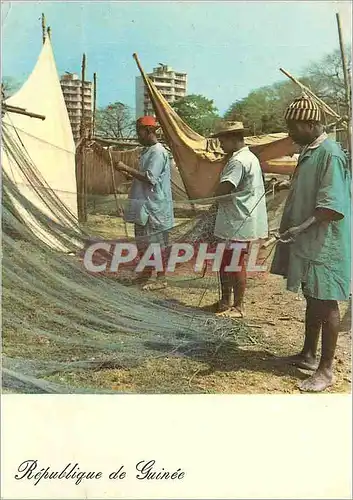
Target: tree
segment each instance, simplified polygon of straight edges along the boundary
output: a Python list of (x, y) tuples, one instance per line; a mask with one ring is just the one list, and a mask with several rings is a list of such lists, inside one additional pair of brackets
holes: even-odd
[[(245, 127), (249, 129), (251, 135), (256, 135), (280, 132), (284, 130), (285, 126), (284, 115), (286, 108), (293, 99), (298, 96), (298, 89), (300, 91), (297, 85), (290, 81), (280, 82), (252, 91), (247, 97), (232, 104), (225, 114), (225, 120), (242, 121)], [(309, 78), (300, 78), (301, 83), (311, 88), (312, 91), (316, 93), (316, 89)]]
[[(347, 114), (347, 104), (345, 94), (345, 85), (340, 51), (339, 49), (326, 56), (320, 61), (312, 64), (306, 68), (305, 73), (309, 78), (311, 82), (317, 89), (317, 95), (340, 114)], [(347, 64), (348, 68), (351, 68), (351, 50), (347, 46), (346, 50)]]
[[(284, 113), (289, 103), (300, 94), (300, 87), (289, 80), (254, 90), (246, 97), (233, 103), (224, 115), (225, 120), (243, 121), (245, 126), (254, 135), (279, 132), (285, 130)], [(302, 77), (298, 78), (300, 82), (310, 89), (318, 96), (342, 116), (347, 113), (345, 98), (345, 91), (340, 52), (339, 50), (326, 56), (318, 62), (312, 64), (303, 71)], [(351, 65), (350, 57), (347, 64)]]
[(215, 106), (213, 101), (201, 95), (191, 94), (174, 102), (172, 106), (178, 115), (196, 132), (204, 136), (209, 136), (214, 130), (216, 126), (221, 119)]
[(15, 78), (8, 76), (4, 76), (2, 80), (2, 85), (1, 83), (2, 91), (2, 95), (5, 99), (12, 96), (19, 89), (21, 85)]
[(116, 102), (96, 111), (96, 120), (95, 131), (96, 135), (104, 136), (105, 138), (118, 139), (128, 138), (133, 136), (135, 131), (135, 122), (131, 108), (120, 102)]

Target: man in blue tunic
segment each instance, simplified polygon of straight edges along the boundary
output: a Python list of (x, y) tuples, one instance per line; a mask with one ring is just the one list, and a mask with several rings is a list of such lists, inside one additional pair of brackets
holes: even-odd
[[(174, 226), (173, 206), (171, 186), (170, 157), (168, 151), (158, 141), (156, 134), (158, 127), (156, 120), (153, 116), (143, 116), (136, 121), (136, 130), (139, 142), (145, 147), (142, 152), (138, 171), (125, 165), (120, 161), (116, 168), (125, 172), (134, 178), (129, 196), (129, 201), (124, 213), (124, 218), (126, 222), (134, 223), (135, 237), (139, 255), (143, 255), (151, 243), (159, 244), (162, 252), (166, 252), (168, 244), (168, 232)], [(152, 268), (147, 266), (138, 279), (145, 289), (151, 289), (166, 286), (165, 275), (165, 270), (157, 272), (157, 284), (153, 283), (149, 284), (146, 282), (152, 277)]]
[[(296, 293), (301, 285), (307, 304), (305, 326), (305, 339), (302, 351), (296, 355), (281, 360), (309, 370), (314, 370), (314, 374), (299, 386), (301, 390), (317, 392), (324, 390), (333, 383), (332, 367), (339, 329), (340, 320), (338, 302), (348, 300), (350, 295), (350, 271), (351, 177), (348, 159), (338, 143), (328, 138), (321, 124), (321, 112), (316, 103), (304, 94), (288, 107), (285, 115), (288, 131), (293, 141), (302, 147), (284, 210), (279, 232), (282, 240), (289, 240), (289, 243), (278, 243), (271, 268), (272, 273), (284, 276), (287, 280), (287, 289)], [(322, 335), (321, 358), (318, 367), (316, 361), (317, 349), (320, 331)]]

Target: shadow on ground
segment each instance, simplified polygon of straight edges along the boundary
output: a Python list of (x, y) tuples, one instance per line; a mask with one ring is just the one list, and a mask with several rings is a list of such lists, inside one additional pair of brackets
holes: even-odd
[[(185, 358), (204, 363), (209, 366), (207, 369), (199, 370), (198, 376), (205, 376), (217, 372), (230, 372), (245, 371), (269, 373), (280, 376), (291, 376), (300, 379), (305, 379), (309, 374), (295, 367), (279, 362), (272, 354), (265, 350), (246, 349), (239, 347), (233, 340), (226, 340), (221, 344), (219, 342), (201, 342), (189, 344), (186, 348), (173, 352), (173, 356)], [(155, 351), (165, 352), (168, 356), (176, 348), (172, 344), (153, 342), (146, 342), (145, 347)]]

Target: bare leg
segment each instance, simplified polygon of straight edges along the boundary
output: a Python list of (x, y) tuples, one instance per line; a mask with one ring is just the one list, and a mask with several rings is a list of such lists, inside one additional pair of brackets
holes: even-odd
[(234, 273), (233, 278), (233, 289), (234, 301), (233, 305), (234, 309), (238, 312), (241, 317), (244, 315), (244, 308), (243, 304), (246, 287), (246, 269), (243, 265), (241, 272)]
[(319, 336), (322, 324), (322, 318), (321, 301), (308, 297), (306, 297), (307, 303), (305, 322), (305, 339), (303, 348), (300, 353), (292, 356), (277, 358), (278, 361), (293, 365), (304, 369), (313, 370), (317, 369), (316, 356)]
[(322, 316), (323, 320), (322, 325), (322, 353), (318, 369), (310, 378), (306, 380), (299, 386), (301, 390), (306, 391), (319, 392), (324, 390), (333, 383), (332, 367), (336, 348), (340, 322), (340, 317), (337, 301), (319, 301), (321, 304)]
[(221, 296), (220, 307), (219, 311), (229, 309), (231, 306), (231, 297), (232, 285), (231, 280), (229, 274), (223, 270), (220, 272), (221, 290)]
[(143, 271), (139, 273), (138, 273), (137, 277), (135, 281), (138, 284), (143, 285), (151, 278), (152, 274), (152, 268), (146, 267), (145, 267)]
[(204, 306), (202, 309), (206, 311), (215, 313), (220, 314), (227, 312), (231, 309), (231, 299), (232, 285), (228, 273), (224, 273), (224, 269), (220, 270), (221, 294), (221, 299), (214, 303), (210, 305)]
[(163, 271), (157, 271), (157, 278), (155, 282), (147, 283), (143, 286), (143, 290), (150, 291), (158, 290), (163, 289), (167, 287), (166, 274), (166, 270), (168, 262), (169, 255), (168, 244), (168, 234), (166, 231), (163, 236), (165, 241), (164, 242), (164, 246), (162, 250), (162, 257)]

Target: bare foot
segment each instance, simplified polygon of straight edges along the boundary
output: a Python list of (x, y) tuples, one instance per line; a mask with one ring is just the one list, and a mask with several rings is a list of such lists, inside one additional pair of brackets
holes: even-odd
[(202, 307), (202, 311), (203, 310), (208, 312), (219, 313), (229, 310), (231, 308), (230, 304), (226, 303), (222, 301), (218, 301), (214, 303), (213, 304)]
[(151, 291), (158, 290), (162, 289), (167, 288), (167, 282), (164, 280), (156, 280), (156, 281), (149, 283), (145, 284), (142, 288), (143, 291)]
[(234, 312), (233, 318), (234, 317), (244, 318), (245, 316), (244, 306), (240, 305), (233, 305), (232, 309)]
[(327, 388), (333, 384), (333, 376), (331, 370), (321, 370), (316, 372), (310, 377), (301, 383), (298, 386), (301, 391), (310, 392), (319, 392), (323, 391)]
[(244, 317), (244, 313), (240, 310), (237, 308), (232, 307), (228, 307), (228, 308), (215, 314), (219, 317), (224, 317), (236, 319), (242, 318)]
[(316, 358), (309, 357), (299, 353), (299, 354), (291, 356), (285, 357), (275, 357), (273, 360), (276, 362), (284, 363), (285, 364), (289, 364), (297, 367), (300, 368), (308, 370), (313, 370), (313, 371), (317, 369), (318, 365), (315, 359)]

